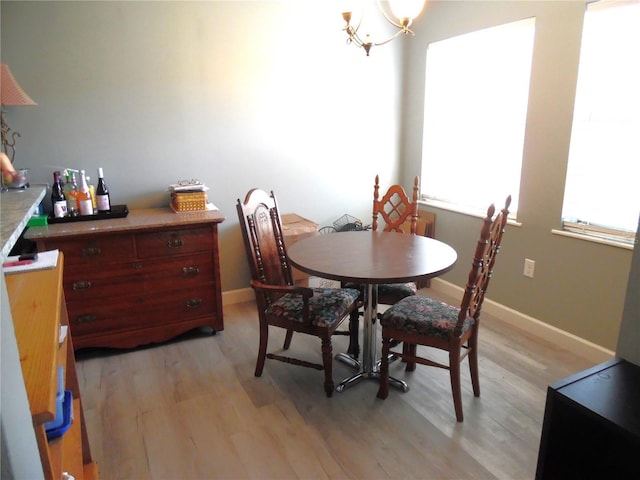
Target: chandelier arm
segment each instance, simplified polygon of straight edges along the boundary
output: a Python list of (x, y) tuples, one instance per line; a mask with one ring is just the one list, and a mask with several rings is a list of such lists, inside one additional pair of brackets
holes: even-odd
[(357, 26), (353, 27), (350, 23), (352, 12), (343, 12), (342, 16), (346, 22), (346, 26), (342, 29), (348, 34), (347, 44), (352, 44), (365, 50), (368, 57), (371, 47), (385, 45), (401, 35), (405, 35), (410, 34), (415, 37), (415, 33), (408, 27), (412, 24), (413, 18), (401, 18), (399, 22), (386, 11), (382, 4), (382, 0), (377, 1), (378, 8), (387, 22), (398, 29), (397, 32), (385, 40), (378, 42), (371, 41), (369, 33), (366, 36), (366, 41), (361, 38), (358, 34), (362, 20), (362, 15), (360, 18)]
[[(378, 0), (378, 7), (384, 17), (389, 23), (397, 28), (402, 29), (406, 28), (404, 26), (398, 23), (390, 16), (389, 16), (385, 10), (382, 5), (382, 0)], [(381, 45), (385, 43), (387, 43), (387, 41), (384, 42), (376, 45)], [(408, 24), (407, 27), (409, 26)]]
[(347, 23), (343, 30), (346, 32), (348, 36), (347, 43), (354, 43), (357, 47), (362, 48), (366, 44), (358, 34), (360, 28), (362, 23), (362, 15), (359, 19), (357, 26), (353, 27), (350, 22), (350, 17), (351, 19), (350, 13), (348, 18), (343, 16), (347, 22)]
[(411, 30), (407, 28), (400, 30), (390, 37), (384, 41), (378, 42), (373, 43), (373, 46), (380, 46), (388, 43), (403, 34), (410, 34), (414, 36), (415, 36), (415, 33)]
[(365, 43), (360, 37), (357, 32), (357, 29), (354, 29), (352, 26), (348, 25), (348, 26), (344, 28), (344, 30), (347, 34), (348, 36), (347, 43), (352, 43), (358, 47), (362, 47)]

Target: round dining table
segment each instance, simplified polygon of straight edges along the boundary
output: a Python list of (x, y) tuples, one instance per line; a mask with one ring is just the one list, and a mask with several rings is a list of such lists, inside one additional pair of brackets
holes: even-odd
[[(353, 359), (345, 354), (338, 354), (338, 358), (349, 363), (358, 369), (357, 373), (341, 382), (335, 389), (339, 392), (366, 379), (379, 379), (379, 363), (376, 358), (377, 316), (377, 288), (379, 284), (401, 283), (436, 277), (445, 273), (452, 269), (457, 259), (457, 253), (452, 247), (440, 241), (422, 236), (392, 232), (350, 231), (310, 237), (296, 242), (287, 248), (287, 254), (292, 265), (305, 272), (318, 277), (339, 281), (364, 285), (364, 315), (362, 360)], [(390, 377), (390, 385), (407, 392), (409, 388), (405, 382)]]

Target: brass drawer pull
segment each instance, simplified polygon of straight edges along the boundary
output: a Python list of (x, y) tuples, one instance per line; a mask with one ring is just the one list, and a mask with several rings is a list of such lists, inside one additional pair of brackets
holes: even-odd
[(77, 323), (91, 323), (97, 320), (97, 316), (94, 314), (86, 314), (78, 317), (76, 320)]
[(82, 254), (86, 257), (90, 257), (95, 256), (101, 254), (101, 248), (99, 247), (87, 247), (82, 250)]
[(193, 277), (198, 275), (200, 271), (199, 267), (197, 266), (186, 266), (182, 268), (182, 273), (183, 277)]
[(186, 306), (189, 308), (199, 308), (202, 303), (202, 299), (200, 298), (191, 298), (193, 299), (189, 299), (186, 303)]
[(92, 285), (91, 281), (87, 280), (83, 280), (83, 281), (74, 282), (72, 287), (74, 291), (79, 291), (86, 290), (90, 289)]
[(183, 242), (181, 238), (177, 235), (173, 235), (171, 239), (169, 240), (167, 244), (169, 248), (179, 248), (183, 246)]

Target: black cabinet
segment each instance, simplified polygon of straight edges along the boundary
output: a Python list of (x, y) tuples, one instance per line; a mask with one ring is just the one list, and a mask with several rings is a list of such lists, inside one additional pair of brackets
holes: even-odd
[(564, 479), (640, 479), (640, 367), (621, 359), (614, 359), (567, 378), (548, 387), (544, 419), (536, 475), (536, 480), (549, 479), (559, 480)]

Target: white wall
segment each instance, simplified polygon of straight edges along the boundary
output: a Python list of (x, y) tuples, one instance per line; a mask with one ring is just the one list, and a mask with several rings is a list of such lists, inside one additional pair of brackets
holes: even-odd
[[(2, 60), (38, 105), (34, 107), (6, 107), (6, 121), (19, 133), (15, 166), (30, 169), (31, 183), (51, 182), (53, 170), (65, 167), (82, 168), (94, 175), (97, 167), (104, 167), (114, 203), (127, 203), (131, 209), (168, 205), (167, 185), (183, 178), (198, 178), (210, 186), (209, 197), (228, 218), (220, 227), (222, 289), (246, 288), (249, 276), (234, 205), (253, 186), (276, 191), (283, 212), (296, 212), (325, 226), (346, 212), (369, 221), (374, 177), (378, 172), (389, 184), (398, 180), (399, 42), (375, 50), (368, 59), (362, 50), (346, 46), (340, 13), (333, 2), (302, 0), (270, 1), (130, 2), (16, 2), (0, 1)], [(5, 299), (3, 297), (2, 360), (2, 443), (17, 447), (3, 452), (2, 478), (36, 478), (31, 423), (25, 416), (26, 398), (9, 397), (10, 385), (20, 380), (19, 364)], [(9, 466), (5, 454), (14, 455)]]
[(221, 228), (221, 264), (224, 290), (246, 287), (248, 273), (235, 212), (235, 201), (253, 187), (275, 190), (283, 212), (296, 212), (325, 226), (346, 212), (369, 221), (373, 181), (376, 172), (388, 183), (398, 179), (399, 70), (397, 50), (403, 40), (374, 50), (368, 59), (363, 51), (346, 45), (342, 17), (333, 2), (289, 0), (285, 1), (126, 2), (2, 2), (2, 59), (38, 106), (25, 108), (7, 108), (7, 122), (19, 133), (16, 165), (30, 168), (32, 182), (51, 182), (53, 169), (65, 166), (84, 168), (94, 175), (97, 167), (103, 166), (114, 203), (126, 203), (131, 208), (167, 205), (166, 185), (185, 178), (199, 178), (210, 187), (209, 197), (228, 218)]

